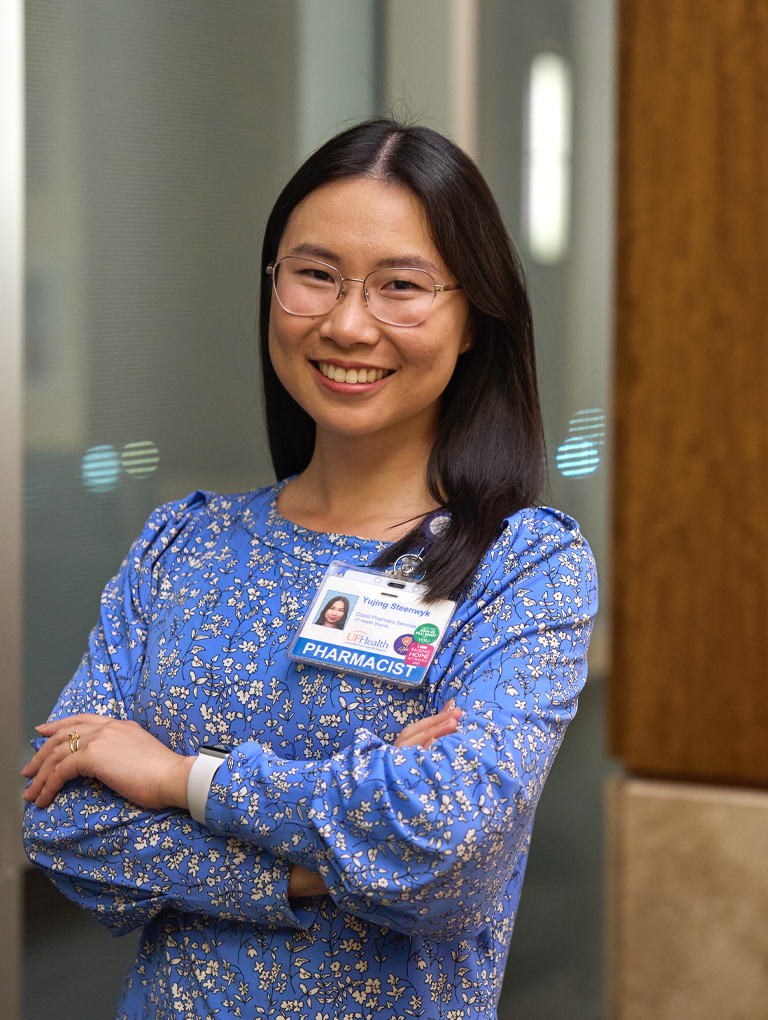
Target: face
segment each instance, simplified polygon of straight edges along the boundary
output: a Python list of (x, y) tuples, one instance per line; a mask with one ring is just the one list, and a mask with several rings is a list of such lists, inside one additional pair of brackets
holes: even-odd
[(330, 624), (336, 624), (344, 615), (344, 605), (339, 599), (330, 605), (326, 610), (325, 615), (325, 621)]
[[(426, 320), (413, 327), (392, 326), (376, 320), (365, 304), (361, 283), (351, 282), (328, 314), (312, 317), (296, 316), (283, 311), (273, 292), (270, 315), (269, 346), (273, 366), (286, 389), (316, 422), (319, 431), (359, 437), (389, 430), (420, 428), (430, 436), (437, 422), (440, 398), (454, 370), (459, 354), (471, 345), (468, 301), (462, 290), (438, 293)], [(362, 178), (328, 184), (316, 189), (293, 210), (280, 243), (278, 258), (294, 254), (333, 264), (345, 278), (363, 279), (374, 269), (390, 266), (426, 268), (439, 284), (457, 283), (431, 241), (421, 203), (409, 190), (398, 185)], [(369, 382), (352, 381), (363, 370)]]

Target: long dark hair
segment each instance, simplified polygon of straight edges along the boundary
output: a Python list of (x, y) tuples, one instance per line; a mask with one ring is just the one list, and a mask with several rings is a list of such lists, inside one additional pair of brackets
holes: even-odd
[(344, 615), (332, 626), (338, 629), (344, 629), (349, 611), (350, 607), (349, 600), (343, 596), (338, 595), (328, 600), (315, 621), (317, 625), (326, 626), (325, 619), (325, 615), (328, 609), (337, 602), (342, 602), (344, 606)]
[[(314, 454), (315, 422), (286, 391), (271, 364), (268, 347), (271, 283), (265, 269), (274, 259), (291, 212), (307, 195), (328, 182), (368, 176), (408, 187), (421, 201), (435, 246), (469, 299), (474, 343), (461, 357), (442, 397), (437, 435), (428, 459), (427, 482), (431, 498), (451, 512), (450, 524), (426, 552), (424, 582), (431, 601), (466, 589), (486, 549), (499, 535), (504, 518), (535, 502), (544, 477), (544, 444), (536, 377), (531, 311), (519, 262), (491, 192), (473, 161), (451, 141), (426, 127), (405, 126), (387, 118), (364, 122), (332, 138), (305, 161), (279, 195), (267, 224), (263, 246), (260, 309), (260, 342), (268, 438), (278, 480), (304, 471)], [(405, 552), (424, 545), (420, 522), (405, 537), (390, 545), (375, 563), (387, 567)]]

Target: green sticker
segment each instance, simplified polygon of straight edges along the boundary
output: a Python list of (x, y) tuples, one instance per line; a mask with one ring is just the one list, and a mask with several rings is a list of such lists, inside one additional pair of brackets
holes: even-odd
[(420, 644), (429, 644), (434, 642), (437, 638), (439, 634), (439, 629), (433, 624), (429, 623), (425, 623), (417, 627), (414, 633), (414, 641)]

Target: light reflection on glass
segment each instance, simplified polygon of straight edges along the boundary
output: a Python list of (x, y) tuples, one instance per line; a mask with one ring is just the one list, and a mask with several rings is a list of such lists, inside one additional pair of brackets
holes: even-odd
[(122, 466), (129, 475), (138, 476), (148, 475), (157, 469), (159, 462), (159, 451), (151, 441), (138, 441), (126, 444), (123, 448), (121, 455)]
[(556, 462), (559, 470), (564, 477), (580, 477), (590, 474), (596, 470), (600, 462), (600, 455), (594, 444), (587, 440), (570, 438), (557, 449)]
[(560, 54), (545, 52), (537, 55), (531, 65), (529, 88), (528, 121), (528, 167), (525, 218), (530, 251), (536, 261), (546, 264), (556, 263), (566, 252), (568, 241), (571, 142), (571, 77), (567, 61)]
[(606, 424), (605, 413), (601, 408), (581, 409), (570, 421), (568, 435), (565, 441), (557, 450), (556, 463), (559, 470), (564, 477), (583, 477), (595, 471), (601, 462), (600, 448), (604, 445)]
[(84, 454), (81, 464), (81, 475), (84, 486), (91, 491), (97, 493), (104, 493), (113, 489), (117, 483), (121, 469), (119, 456), (116, 450), (111, 445), (100, 445), (89, 448)]
[(605, 412), (600, 408), (580, 409), (569, 423), (569, 436), (588, 439), (597, 447), (603, 447), (605, 439), (606, 419)]

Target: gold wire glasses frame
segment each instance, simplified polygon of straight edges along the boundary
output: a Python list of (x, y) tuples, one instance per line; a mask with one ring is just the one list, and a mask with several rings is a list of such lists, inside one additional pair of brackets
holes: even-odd
[(272, 277), (274, 292), (281, 307), (289, 314), (308, 317), (327, 314), (338, 300), (349, 292), (344, 285), (349, 282), (361, 282), (367, 308), (376, 319), (386, 324), (401, 326), (417, 326), (428, 316), (437, 293), (462, 289), (460, 284), (438, 284), (426, 270), (406, 267), (374, 270), (363, 279), (344, 278), (336, 267), (317, 260), (293, 256), (287, 256), (267, 266), (266, 273)]

